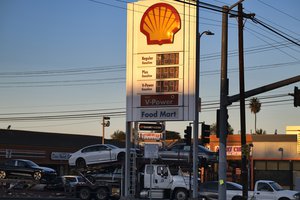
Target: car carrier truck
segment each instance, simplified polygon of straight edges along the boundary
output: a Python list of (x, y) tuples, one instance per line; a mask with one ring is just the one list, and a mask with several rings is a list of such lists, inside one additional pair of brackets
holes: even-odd
[[(179, 200), (184, 200), (188, 199), (192, 187), (191, 183), (192, 183), (190, 176), (184, 175), (180, 168), (176, 167), (170, 167), (165, 164), (144, 164), (137, 172), (136, 176), (137, 186), (135, 196), (137, 198), (157, 198), (161, 199), (165, 198)], [(96, 173), (92, 174), (81, 174), (87, 178), (87, 182), (82, 184), (78, 184), (75, 188), (76, 196), (82, 200), (86, 200), (94, 198), (98, 200), (103, 200), (107, 199), (111, 197), (120, 197), (122, 190), (122, 176), (120, 175), (118, 167), (116, 165), (114, 172), (111, 176), (107, 176), (107, 174)]]

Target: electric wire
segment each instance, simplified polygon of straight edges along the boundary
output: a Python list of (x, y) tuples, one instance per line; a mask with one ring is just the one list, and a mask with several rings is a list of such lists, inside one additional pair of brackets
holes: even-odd
[[(13, 113), (4, 113), (0, 114), (0, 118), (0, 122), (11, 121), (41, 121), (66, 120), (76, 120), (96, 118), (100, 118), (101, 116), (105, 116), (116, 117), (125, 116), (126, 113), (125, 108), (113, 108), (109, 109), (105, 108), (106, 109), (84, 110), (57, 111), (45, 112)], [(261, 101), (261, 105), (270, 104), (288, 102), (292, 102), (292, 99), (277, 99), (280, 98), (285, 98), (289, 96), (288, 94), (277, 94), (273, 95), (270, 95), (258, 97)], [(201, 110), (207, 111), (211, 110), (215, 110), (219, 108), (219, 102), (216, 100), (212, 101), (209, 101), (209, 103), (203, 102)], [(231, 108), (238, 107), (239, 105), (232, 104), (228, 107)], [(245, 100), (249, 103), (249, 98)], [(55, 115), (47, 115), (49, 114), (57, 114)], [(269, 100), (274, 99), (276, 100)], [(268, 100), (270, 101), (263, 101)]]
[(300, 22), (300, 20), (297, 18), (279, 9), (269, 4), (267, 4), (267, 3), (260, 0), (256, 0), (259, 2), (262, 4), (263, 4), (281, 13), (299, 22)]

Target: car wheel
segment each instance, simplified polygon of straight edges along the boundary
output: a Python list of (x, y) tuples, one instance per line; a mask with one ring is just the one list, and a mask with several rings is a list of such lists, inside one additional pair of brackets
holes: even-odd
[(119, 162), (123, 162), (125, 159), (125, 153), (123, 152), (121, 153), (119, 153), (117, 157), (117, 159)]
[(99, 200), (106, 200), (108, 197), (108, 192), (106, 188), (100, 187), (102, 188), (97, 189), (96, 194), (96, 199)]
[(82, 168), (86, 168), (86, 163), (84, 159), (82, 158), (78, 158), (76, 162), (76, 167), (80, 169)]
[(91, 197), (91, 193), (89, 189), (87, 188), (81, 188), (79, 192), (79, 198), (82, 200), (89, 200)]
[(187, 190), (183, 189), (177, 189), (174, 194), (174, 199), (177, 200), (187, 200), (188, 199), (188, 195)]
[(0, 172), (0, 179), (5, 179), (6, 177), (6, 172), (2, 170)]
[(37, 181), (41, 180), (42, 176), (41, 172), (39, 171), (35, 171), (37, 172), (34, 172), (32, 176), (35, 181)]

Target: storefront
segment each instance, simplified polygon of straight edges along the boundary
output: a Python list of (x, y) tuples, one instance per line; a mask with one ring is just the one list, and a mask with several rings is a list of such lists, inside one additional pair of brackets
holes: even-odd
[(281, 184), (284, 188), (289, 189), (293, 189), (300, 190), (300, 184), (299, 182), (300, 178), (300, 155), (298, 154), (297, 145), (298, 147), (297, 135), (252, 135), (253, 143), (252, 161), (253, 169), (252, 167), (253, 175), (253, 182), (260, 179), (270, 179), (275, 181)]
[(101, 137), (80, 135), (68, 134), (53, 133), (37, 132), (16, 130), (0, 129), (0, 163), (8, 159), (26, 159), (31, 160), (36, 163), (42, 166), (50, 167), (54, 169), (60, 174), (65, 174), (69, 172), (68, 159), (70, 154), (85, 146), (98, 143), (101, 143)]
[[(297, 149), (298, 142), (297, 139), (297, 135), (253, 135), (247, 134), (246, 140), (250, 148), (248, 160), (249, 180), (249, 184), (252, 188), (256, 180), (267, 179), (276, 181), (285, 188), (290, 189), (300, 189), (300, 160), (299, 149)], [(241, 176), (241, 135), (228, 135), (227, 140), (227, 180), (241, 183), (240, 182)], [(210, 138), (209, 148), (214, 151), (217, 151), (219, 146), (219, 140), (213, 134)]]

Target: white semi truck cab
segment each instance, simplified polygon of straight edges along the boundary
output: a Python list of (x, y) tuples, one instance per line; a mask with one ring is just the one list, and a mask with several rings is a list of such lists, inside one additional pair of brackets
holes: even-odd
[(143, 178), (143, 184), (140, 191), (140, 197), (143, 198), (160, 198), (158, 199), (166, 198), (180, 200), (187, 200), (190, 194), (190, 189), (192, 181), (189, 176), (184, 176), (180, 169), (171, 171), (167, 165), (161, 164), (146, 164), (143, 171), (139, 176), (142, 181)]

